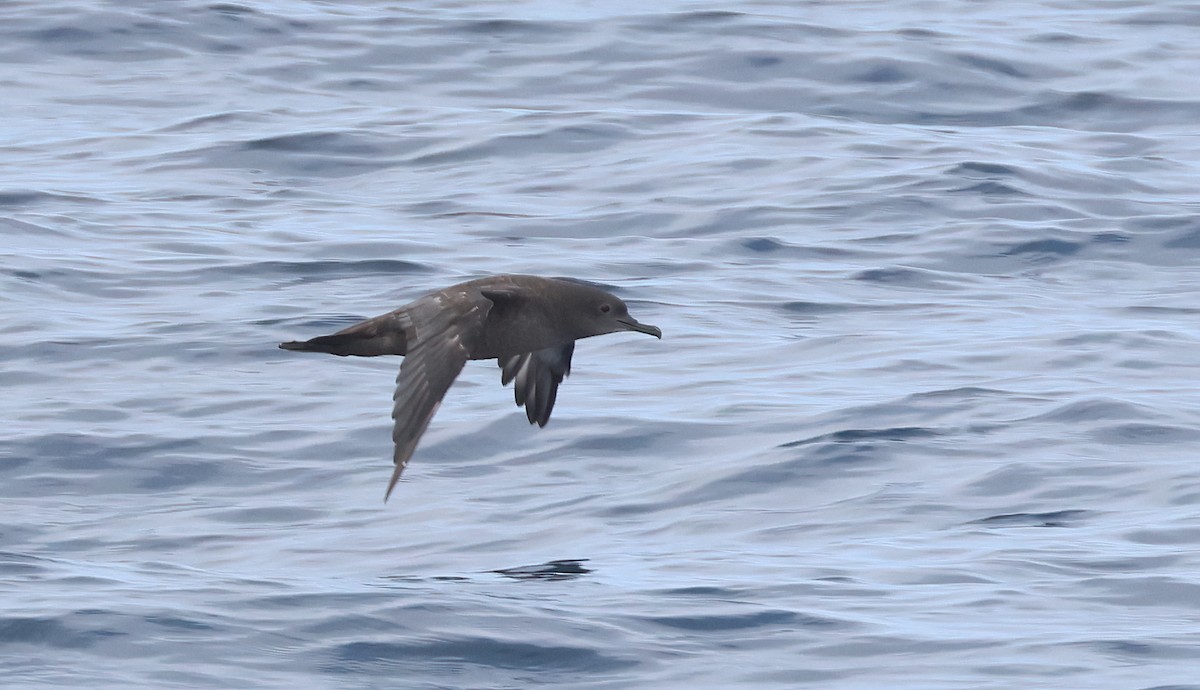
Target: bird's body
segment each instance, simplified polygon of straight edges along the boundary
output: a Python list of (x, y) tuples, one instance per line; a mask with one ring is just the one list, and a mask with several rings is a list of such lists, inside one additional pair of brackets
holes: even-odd
[(517, 405), (525, 407), (529, 422), (545, 426), (553, 409), (559, 384), (569, 372), (576, 339), (625, 330), (642, 332), (662, 338), (660, 329), (633, 320), (622, 300), (593, 285), (568, 279), (518, 275), (498, 275), (466, 282), (432, 292), (398, 309), (347, 328), (332, 335), (279, 344), (282, 349), (357, 356), (404, 355), (394, 397), (395, 469), (384, 500), (394, 487), (445, 394), (467, 360), (497, 359), (502, 370), (502, 384), (513, 382)]

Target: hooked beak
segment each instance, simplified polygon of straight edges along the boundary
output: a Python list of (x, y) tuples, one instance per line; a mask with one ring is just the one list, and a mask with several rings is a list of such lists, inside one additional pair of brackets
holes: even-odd
[(618, 322), (625, 326), (627, 330), (648, 334), (660, 339), (662, 338), (662, 331), (657, 327), (650, 325), (640, 323), (631, 317), (625, 319), (620, 319)]

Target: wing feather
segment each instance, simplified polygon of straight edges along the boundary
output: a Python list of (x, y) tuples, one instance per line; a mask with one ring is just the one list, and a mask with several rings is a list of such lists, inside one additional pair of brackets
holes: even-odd
[(528, 422), (544, 427), (549, 420), (556, 401), (558, 387), (564, 378), (569, 375), (574, 346), (573, 342), (565, 345), (499, 358), (498, 362), (502, 370), (502, 385), (513, 382), (516, 405), (525, 407)]
[(405, 333), (408, 350), (397, 377), (393, 409), (394, 470), (385, 495), (386, 501), (399, 479), (447, 391), (469, 358), (474, 343), (481, 331), (492, 303), (481, 296), (472, 297), (465, 292), (455, 296), (455, 304), (446, 305), (447, 298), (442, 292), (422, 299), (397, 312), (395, 317)]

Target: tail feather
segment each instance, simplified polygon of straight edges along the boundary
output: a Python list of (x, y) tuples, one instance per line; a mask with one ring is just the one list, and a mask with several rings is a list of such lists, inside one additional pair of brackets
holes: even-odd
[(396, 323), (392, 313), (354, 325), (335, 334), (315, 337), (306, 341), (291, 341), (278, 344), (281, 349), (295, 351), (328, 353), (340, 356), (375, 356), (391, 354), (405, 355), (407, 348), (405, 333)]
[(284, 350), (327, 353), (342, 356), (375, 356), (383, 354), (390, 354), (388, 345), (379, 338), (366, 338), (349, 335), (336, 335), (321, 336), (305, 341), (293, 341), (281, 343), (279, 347)]

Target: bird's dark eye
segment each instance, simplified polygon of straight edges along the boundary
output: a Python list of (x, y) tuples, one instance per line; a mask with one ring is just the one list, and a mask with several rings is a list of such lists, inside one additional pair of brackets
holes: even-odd
[(606, 303), (600, 305), (599, 309), (601, 313), (609, 313), (611, 310), (611, 306)]

